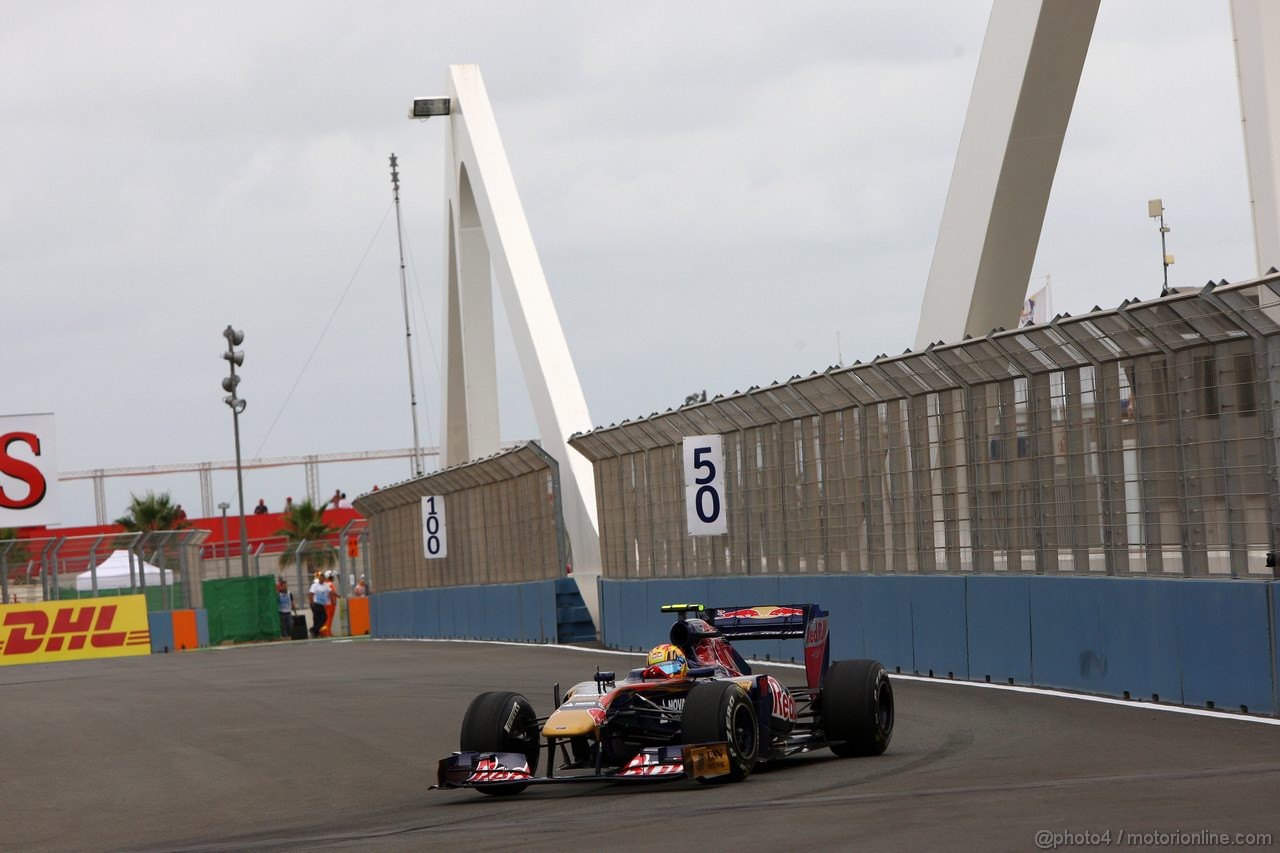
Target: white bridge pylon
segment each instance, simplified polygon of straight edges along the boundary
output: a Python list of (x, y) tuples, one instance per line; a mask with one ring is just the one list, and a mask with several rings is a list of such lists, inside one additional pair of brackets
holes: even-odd
[(445, 467), (485, 457), (500, 451), (492, 286), (497, 283), (544, 449), (558, 461), (564, 522), (572, 554), (573, 576), (596, 626), (601, 625), (596, 582), (601, 569), (594, 477), (591, 463), (567, 446), (569, 435), (594, 427), (519, 197), (478, 65), (450, 65), (448, 76), (449, 116), (446, 138), (445, 283), (445, 388), (442, 409), (442, 458)]
[[(981, 337), (998, 327), (1015, 327), (1036, 254), (1050, 192), (1101, 0), (994, 0), (981, 52), (926, 287), (916, 338), (916, 350), (938, 341), (955, 342), (967, 335)], [(1280, 45), (1280, 3), (1263, 0), (1230, 0), (1258, 275), (1280, 262), (1280, 63), (1269, 48)]]

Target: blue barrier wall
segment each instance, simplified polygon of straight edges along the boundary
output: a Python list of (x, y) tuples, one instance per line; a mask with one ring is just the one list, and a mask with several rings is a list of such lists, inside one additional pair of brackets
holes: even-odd
[[(173, 611), (156, 610), (148, 612), (148, 621), (152, 653), (165, 653), (175, 650), (175, 634), (173, 616)], [(199, 608), (194, 610), (196, 622), (197, 642), (199, 648), (209, 647), (208, 613), (207, 609)]]
[(149, 633), (152, 653), (162, 653), (171, 650), (174, 644), (173, 627), (172, 617), (169, 611), (152, 611), (148, 613)]
[[(1052, 576), (938, 575), (810, 576), (600, 581), (602, 639), (608, 647), (641, 651), (665, 640), (672, 618), (659, 612), (660, 604), (688, 602), (719, 606), (817, 602), (831, 613), (832, 659), (874, 657), (892, 671), (1055, 688), (1196, 706), (1276, 714), (1280, 669), (1280, 583), (1262, 581)], [(744, 655), (798, 661), (803, 654), (800, 640), (741, 643)]]
[(370, 597), (370, 631), (373, 638), (442, 638), (498, 640), (544, 643), (556, 643), (558, 638), (557, 609), (557, 580), (547, 580), (525, 583), (435, 588), (376, 593)]

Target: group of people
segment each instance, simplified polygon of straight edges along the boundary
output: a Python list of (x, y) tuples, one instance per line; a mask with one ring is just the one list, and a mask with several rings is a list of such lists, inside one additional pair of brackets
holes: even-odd
[[(331, 628), (334, 622), (338, 601), (341, 597), (335, 572), (331, 570), (316, 573), (307, 594), (312, 615), (311, 638), (331, 637)], [(294, 613), (296, 609), (296, 603), (285, 579), (279, 576), (276, 586), (281, 633), (282, 638), (291, 638)], [(369, 586), (365, 575), (361, 575), (351, 592), (351, 597), (363, 597), (369, 595)]]
[[(333, 497), (326, 502), (322, 508), (345, 509), (351, 509), (352, 505), (345, 492), (336, 489)], [(253, 511), (255, 515), (268, 514), (270, 510), (266, 503), (264, 498), (260, 498)], [(289, 495), (286, 499), (282, 512), (289, 513), (294, 507), (293, 498)], [(377, 492), (378, 486), (374, 485), (372, 490)]]

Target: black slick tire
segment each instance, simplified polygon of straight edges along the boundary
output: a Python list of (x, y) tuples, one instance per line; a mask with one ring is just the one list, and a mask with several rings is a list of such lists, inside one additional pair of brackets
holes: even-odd
[(880, 755), (886, 750), (892, 737), (894, 721), (894, 703), (892, 687), (885, 668), (874, 660), (846, 660), (833, 663), (825, 674), (821, 696), (821, 721), (833, 753), (842, 757)]
[(727, 742), (731, 771), (728, 775), (699, 780), (707, 783), (740, 782), (749, 776), (756, 763), (759, 752), (759, 730), (755, 710), (747, 693), (734, 682), (704, 682), (696, 685), (687, 695), (682, 716), (682, 739), (685, 744)]
[[(531, 774), (536, 774), (539, 756), (539, 733), (534, 709), (524, 696), (513, 692), (496, 691), (480, 694), (474, 699), (465, 713), (461, 729), (460, 748), (462, 752), (499, 752), (523, 754), (527, 759)], [(528, 785), (515, 783), (500, 786), (476, 788), (483, 793), (497, 796), (517, 794)]]

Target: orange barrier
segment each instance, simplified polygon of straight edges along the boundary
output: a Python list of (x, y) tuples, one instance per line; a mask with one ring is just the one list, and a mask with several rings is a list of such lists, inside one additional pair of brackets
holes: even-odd
[(150, 654), (150, 633), (144, 595), (134, 595), (100, 599), (9, 605), (0, 612), (0, 665), (119, 656)]
[(194, 610), (176, 610), (172, 612), (173, 632), (173, 647), (176, 652), (189, 649), (195, 649), (199, 647), (196, 614)]
[(366, 635), (370, 633), (369, 597), (352, 597), (347, 599), (350, 636)]

